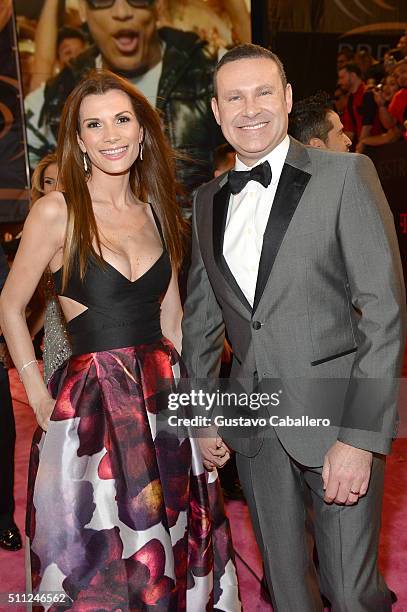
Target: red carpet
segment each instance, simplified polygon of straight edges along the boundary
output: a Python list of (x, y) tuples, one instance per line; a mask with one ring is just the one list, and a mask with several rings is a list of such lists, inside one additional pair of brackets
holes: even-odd
[[(397, 593), (398, 602), (393, 608), (394, 612), (407, 612), (407, 440), (405, 436), (395, 442), (392, 456), (388, 458), (384, 504), (382, 537), (380, 548), (380, 564), (390, 587)], [(239, 577), (245, 612), (271, 612), (272, 608), (260, 599), (260, 586), (257, 577), (261, 576), (261, 561), (254, 538), (246, 506), (241, 502), (229, 502), (228, 509), (232, 528), (234, 545), (238, 555), (237, 561)], [(17, 429), (16, 472), (15, 494), (16, 498), (16, 521), (22, 532), (24, 527), (26, 488), (27, 462), (32, 433), (35, 425), (35, 421), (31, 410), (27, 405), (24, 391), (17, 378), (15, 371), (11, 371), (11, 378)], [(13, 553), (0, 551), (0, 593), (23, 592), (25, 583), (24, 572), (24, 551)], [(13, 606), (1, 607), (0, 611), (9, 612), (13, 610), (22, 610), (22, 607)]]

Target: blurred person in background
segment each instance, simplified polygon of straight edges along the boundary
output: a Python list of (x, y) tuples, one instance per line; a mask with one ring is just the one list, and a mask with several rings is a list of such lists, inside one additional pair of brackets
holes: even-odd
[(339, 86), (334, 90), (334, 96), (333, 101), (335, 110), (341, 118), (347, 107), (348, 97), (348, 93)]
[(233, 168), (235, 164), (236, 153), (233, 147), (228, 143), (223, 143), (216, 148), (214, 154), (214, 177), (217, 177)]
[(353, 62), (357, 64), (361, 70), (362, 80), (367, 83), (372, 78), (376, 83), (380, 81), (383, 76), (383, 72), (384, 72), (382, 64), (375, 59), (367, 49), (363, 49), (355, 53), (354, 57)]
[(397, 63), (391, 76), (386, 77), (382, 88), (375, 92), (375, 100), (378, 107), (380, 119), (386, 131), (379, 135), (368, 136), (361, 139), (356, 149), (359, 153), (364, 151), (365, 146), (380, 146), (396, 142), (402, 138), (407, 139), (406, 131), (404, 124), (407, 106), (407, 59)]
[(329, 96), (326, 92), (318, 92), (318, 93), (295, 103), (289, 116), (288, 133), (295, 138), (304, 144), (317, 148), (326, 149), (338, 152), (348, 152), (352, 144), (351, 140), (344, 132), (343, 126), (340, 117), (332, 108)]
[(338, 71), (338, 85), (349, 93), (348, 98), (347, 107), (343, 115), (342, 120), (345, 132), (352, 142), (355, 147), (360, 139), (370, 135), (381, 133), (382, 129), (378, 115), (377, 109), (372, 92), (366, 92), (366, 87), (362, 79), (362, 74), (358, 65), (354, 63), (348, 63)]
[(173, 148), (181, 154), (177, 167), (177, 177), (185, 192), (184, 204), (189, 208), (191, 193), (201, 184), (211, 178), (213, 159), (212, 152), (223, 139), (212, 114), (210, 103), (212, 88), (212, 74), (217, 61), (217, 55), (211, 54), (207, 44), (194, 33), (181, 31), (166, 27), (158, 29), (156, 0), (80, 0), (80, 14), (83, 22), (87, 24), (94, 43), (90, 48), (80, 55), (56, 77), (47, 83), (44, 91), (34, 92), (26, 98), (27, 130), (31, 163), (35, 164), (48, 150), (54, 148), (63, 104), (71, 91), (86, 73), (93, 68), (107, 68), (131, 81), (161, 113), (167, 136)]
[(354, 57), (354, 53), (353, 50), (348, 47), (343, 47), (337, 54), (337, 71), (338, 71), (343, 68), (346, 64), (352, 62)]
[[(1, 433), (0, 456), (1, 475), (0, 482), (0, 547), (5, 550), (16, 551), (22, 549), (22, 541), (20, 532), (14, 521), (15, 502), (14, 497), (14, 460), (16, 433), (14, 415), (8, 374), (7, 369), (11, 364), (4, 338), (0, 328), (0, 429)], [(0, 245), (0, 293), (4, 285), (9, 269), (7, 259)]]
[(407, 32), (405, 32), (400, 38), (396, 46), (396, 47), (401, 54), (403, 59), (407, 57)]

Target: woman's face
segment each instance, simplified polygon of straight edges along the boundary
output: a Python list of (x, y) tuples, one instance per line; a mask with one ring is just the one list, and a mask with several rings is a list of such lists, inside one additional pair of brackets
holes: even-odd
[(397, 81), (395, 77), (391, 75), (389, 75), (384, 79), (382, 92), (383, 90), (383, 97), (384, 97), (386, 101), (390, 101), (398, 89), (399, 89)]
[(43, 189), (45, 195), (57, 189), (57, 184), (58, 174), (57, 163), (50, 163), (46, 168), (44, 172), (43, 179)]
[(114, 89), (100, 95), (89, 95), (84, 98), (81, 104), (79, 113), (80, 131), (78, 135), (78, 141), (82, 152), (86, 152), (92, 164), (92, 170), (96, 168), (105, 173), (113, 175), (127, 173), (139, 155), (140, 145), (143, 139), (143, 130), (136, 117), (132, 103), (128, 95), (122, 91)]

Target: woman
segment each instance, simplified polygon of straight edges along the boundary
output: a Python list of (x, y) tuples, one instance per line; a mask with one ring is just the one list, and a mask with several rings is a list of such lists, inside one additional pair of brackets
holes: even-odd
[[(34, 338), (34, 348), (42, 326), (44, 329), (44, 347), (43, 351), (44, 375), (44, 381), (48, 383), (54, 371), (64, 363), (72, 355), (61, 308), (55, 292), (53, 277), (48, 267), (44, 274), (41, 285), (36, 293), (40, 295), (40, 306), (30, 316), (28, 323), (31, 334)], [(49, 153), (37, 165), (32, 175), (31, 206), (35, 203), (39, 198), (57, 189), (61, 190), (61, 185), (58, 181), (58, 173), (57, 158), (55, 153)]]
[[(182, 255), (182, 224), (175, 196), (172, 153), (162, 133), (159, 116), (143, 96), (126, 81), (103, 70), (90, 74), (70, 95), (63, 111), (58, 148), (58, 161), (64, 193), (56, 191), (37, 201), (26, 221), (20, 248), (0, 301), (2, 327), (40, 427), (34, 438), (30, 466), (27, 529), (31, 544), (31, 566), (34, 591), (65, 591), (75, 610), (169, 610), (240, 609), (227, 523), (218, 507), (212, 533), (203, 463), (192, 447), (194, 472), (191, 476), (191, 442), (159, 428), (161, 414), (167, 407), (167, 395), (174, 387), (174, 373), (180, 370), (179, 358), (181, 309), (176, 278)], [(49, 264), (67, 323), (73, 355), (50, 381), (51, 398), (38, 370), (23, 313), (32, 292)], [(221, 466), (229, 456), (222, 446), (217, 461)], [(213, 485), (209, 485), (209, 497), (216, 495)], [(219, 549), (213, 556), (212, 539)]]

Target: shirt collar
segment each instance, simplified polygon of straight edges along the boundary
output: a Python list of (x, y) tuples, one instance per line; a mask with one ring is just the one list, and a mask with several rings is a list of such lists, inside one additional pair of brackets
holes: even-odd
[(252, 166), (246, 166), (236, 155), (235, 170), (242, 171), (249, 170), (262, 163), (267, 160), (269, 162), (272, 172), (272, 178), (271, 185), (275, 184), (279, 180), (284, 163), (289, 149), (290, 141), (289, 137), (287, 134), (284, 139), (271, 151), (267, 155), (260, 159)]

